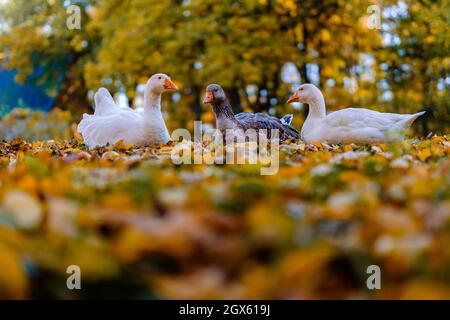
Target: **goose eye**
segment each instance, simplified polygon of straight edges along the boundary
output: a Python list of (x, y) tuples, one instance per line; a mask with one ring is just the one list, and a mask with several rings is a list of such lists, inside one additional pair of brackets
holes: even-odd
[(300, 91), (303, 91), (304, 88), (300, 88)]
[(161, 78), (163, 77), (158, 77), (159, 80), (163, 79)]

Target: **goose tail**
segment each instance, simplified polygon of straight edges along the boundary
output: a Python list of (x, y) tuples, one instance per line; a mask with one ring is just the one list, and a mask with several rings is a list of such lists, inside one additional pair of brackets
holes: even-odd
[(82, 134), (88, 123), (90, 117), (92, 117), (93, 116), (85, 113), (84, 112), (82, 120), (79, 123), (77, 127), (77, 131)]
[(426, 113), (426, 111), (423, 111), (416, 113), (409, 116), (404, 123), (403, 126), (404, 129), (408, 129), (416, 119)]
[(280, 119), (283, 125), (291, 125), (293, 119), (293, 115), (291, 114), (287, 114), (289, 115), (286, 115), (281, 118)]

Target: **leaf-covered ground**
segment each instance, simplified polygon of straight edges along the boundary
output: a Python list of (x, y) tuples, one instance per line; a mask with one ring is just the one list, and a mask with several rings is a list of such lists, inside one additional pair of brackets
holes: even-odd
[[(450, 137), (437, 136), (423, 140), (412, 139), (392, 144), (331, 146), (320, 144), (289, 143), (280, 146), (280, 170), (275, 176), (261, 176), (259, 165), (174, 165), (170, 159), (171, 145), (152, 148), (136, 148), (120, 145), (88, 151), (79, 139), (30, 143), (20, 139), (0, 143), (0, 298), (247, 298), (298, 299), (321, 298), (450, 298)], [(79, 265), (82, 273), (82, 290), (69, 291), (66, 287), (68, 265)], [(366, 288), (367, 267), (374, 264), (381, 267), (382, 289), (370, 291)]]

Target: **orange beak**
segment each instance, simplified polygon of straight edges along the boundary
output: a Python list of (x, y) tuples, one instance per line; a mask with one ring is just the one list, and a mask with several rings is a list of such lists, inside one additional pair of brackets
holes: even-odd
[(178, 90), (177, 86), (169, 79), (165, 79), (164, 85), (164, 89), (171, 90)]
[(215, 98), (213, 93), (208, 91), (206, 94), (206, 95), (203, 101), (204, 104), (208, 104), (214, 101)]
[(297, 92), (296, 92), (287, 100), (287, 104), (288, 103), (298, 102), (299, 100), (299, 98)]

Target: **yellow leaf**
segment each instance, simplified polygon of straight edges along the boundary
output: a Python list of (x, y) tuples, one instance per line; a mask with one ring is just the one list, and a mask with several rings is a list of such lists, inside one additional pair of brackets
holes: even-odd
[(128, 150), (133, 148), (133, 145), (131, 144), (127, 144), (126, 146), (123, 140), (120, 140), (118, 141), (114, 144), (114, 149), (123, 149)]
[(430, 156), (431, 158), (432, 154), (430, 150), (429, 149), (425, 149), (423, 150), (418, 153), (418, 158), (422, 161), (426, 161)]
[(27, 280), (25, 272), (22, 267), (20, 259), (17, 253), (10, 248), (1, 243), (0, 244), (0, 299), (22, 299), (26, 298), (27, 284)]

